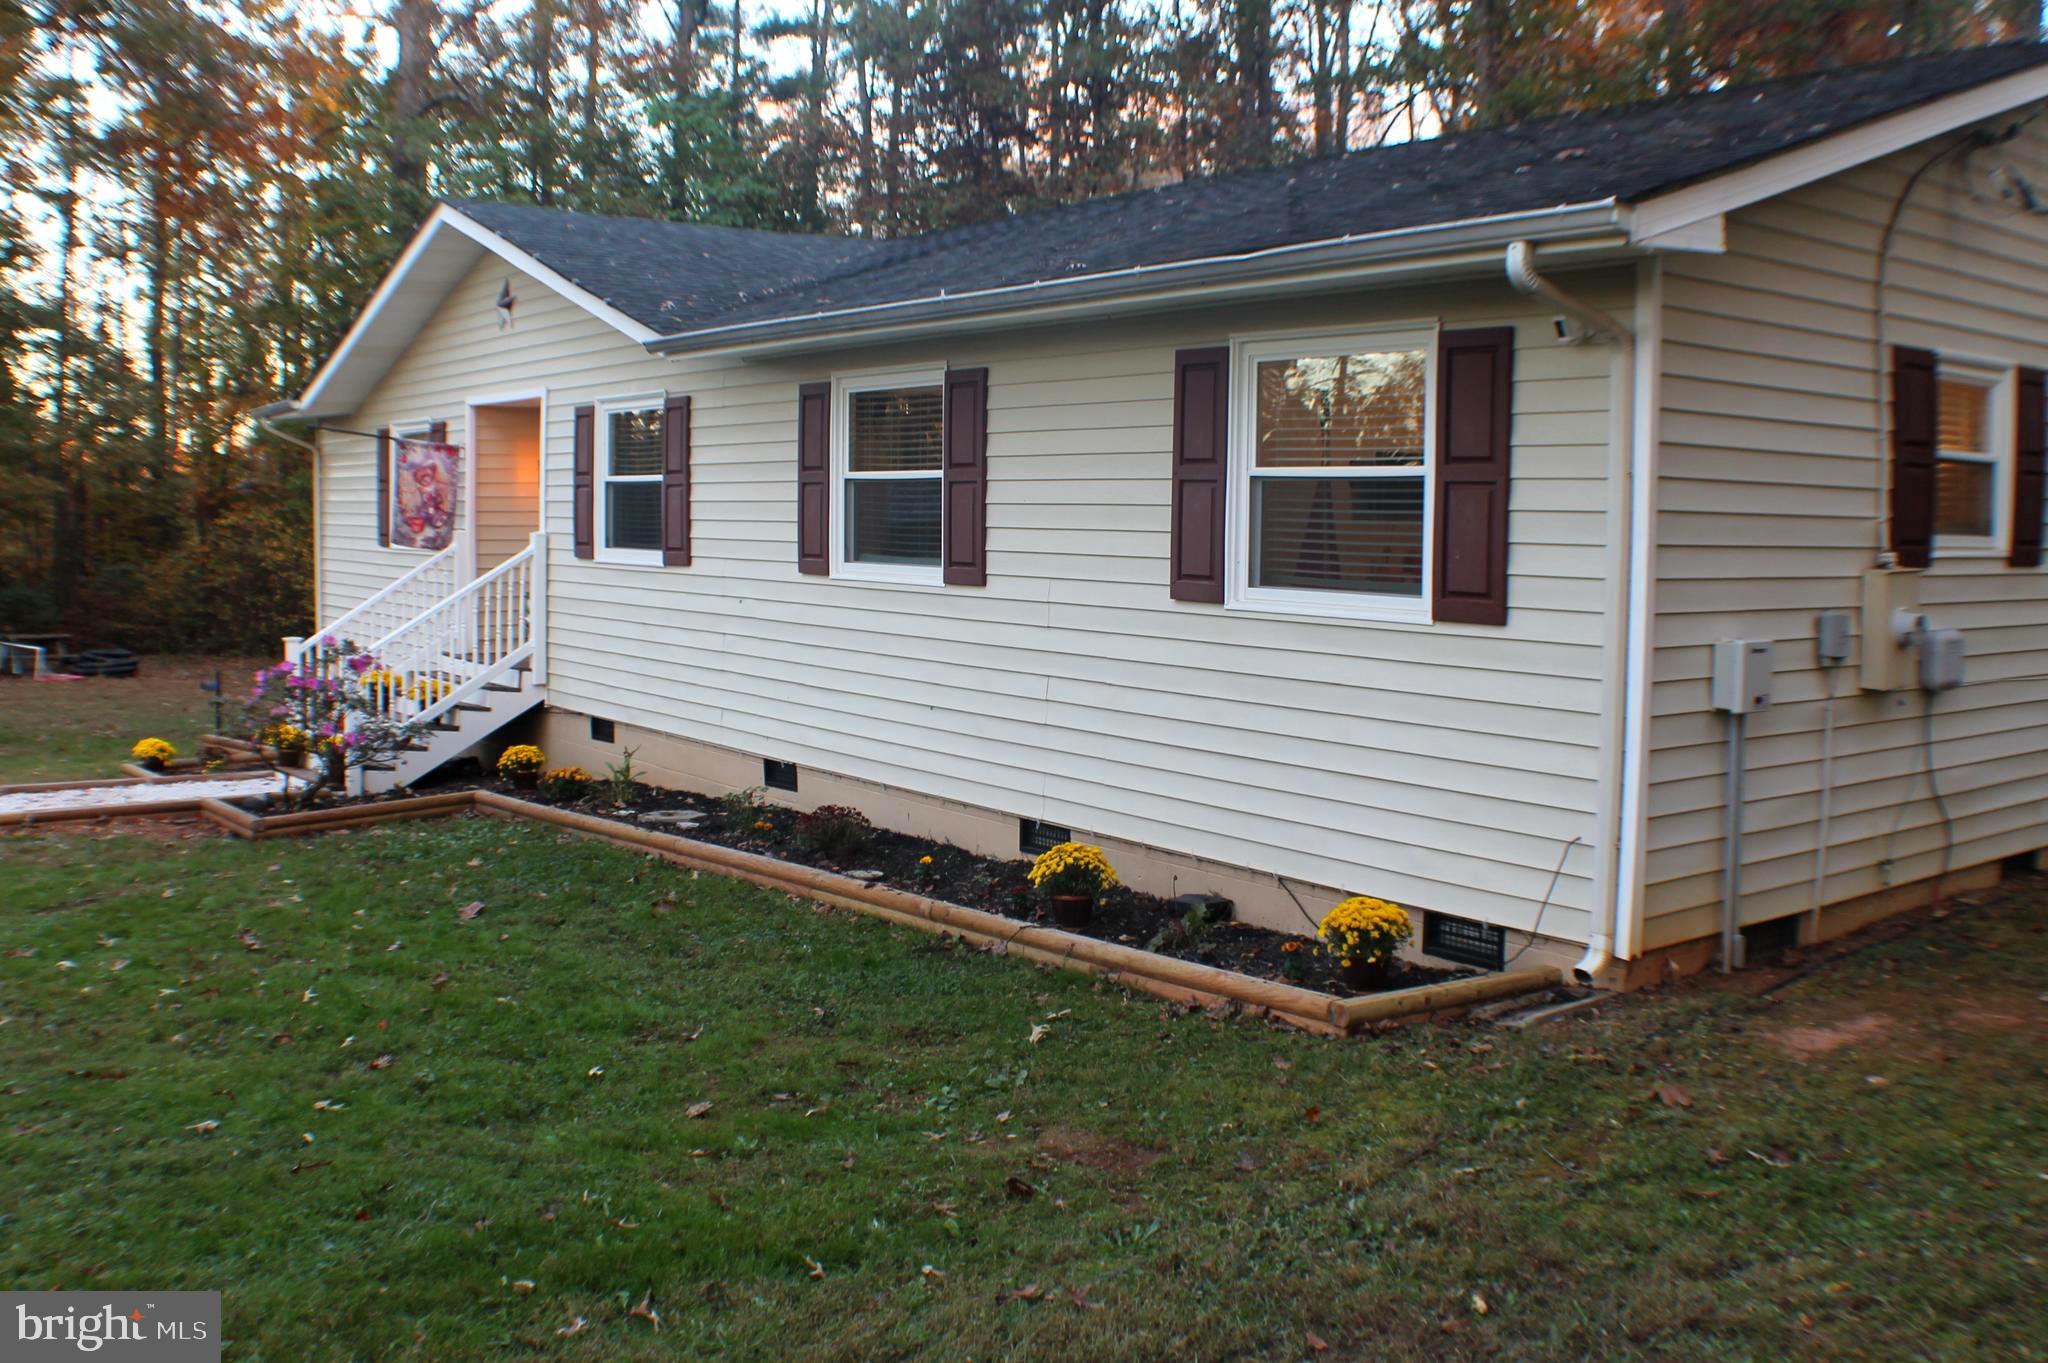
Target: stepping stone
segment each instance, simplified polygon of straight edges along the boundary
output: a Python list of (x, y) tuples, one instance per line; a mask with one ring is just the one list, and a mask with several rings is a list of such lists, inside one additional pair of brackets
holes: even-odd
[(680, 831), (693, 828), (703, 821), (704, 814), (686, 811), (656, 811), (640, 814), (639, 819), (643, 824)]
[(875, 882), (884, 878), (884, 872), (877, 870), (867, 869), (865, 870), (853, 870), (843, 873), (849, 878), (864, 882)]

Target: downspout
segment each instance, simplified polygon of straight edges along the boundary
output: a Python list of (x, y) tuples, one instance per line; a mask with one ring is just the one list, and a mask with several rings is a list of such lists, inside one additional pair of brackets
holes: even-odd
[(1508, 280), (1519, 292), (1546, 300), (1565, 314), (1559, 325), (1559, 339), (1568, 344), (1600, 343), (1613, 345), (1608, 473), (1608, 619), (1614, 626), (1605, 655), (1604, 689), (1609, 699), (1603, 773), (1605, 796), (1602, 806), (1608, 825), (1599, 877), (1603, 891), (1583, 957), (1572, 968), (1582, 985), (1594, 982), (1612, 961), (1623, 928), (1624, 883), (1628, 864), (1622, 848), (1635, 808), (1625, 789), (1629, 729), (1626, 697), (1633, 635), (1628, 626), (1635, 566), (1634, 539), (1635, 501), (1637, 349), (1635, 334), (1618, 319), (1572, 295), (1538, 271), (1534, 245), (1518, 240), (1507, 247), (1504, 263)]
[(322, 496), (320, 451), (317, 444), (284, 431), (274, 424), (276, 419), (289, 416), (298, 410), (299, 404), (292, 400), (282, 400), (253, 409), (248, 414), (255, 425), (264, 433), (308, 451), (312, 501), (311, 537), (312, 541), (312, 616), (315, 630), (319, 627), (322, 587)]

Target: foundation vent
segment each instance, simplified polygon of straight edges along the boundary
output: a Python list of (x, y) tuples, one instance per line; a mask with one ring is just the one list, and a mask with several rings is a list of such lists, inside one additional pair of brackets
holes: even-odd
[(616, 741), (615, 725), (611, 720), (592, 717), (589, 720), (589, 736), (592, 741), (609, 744)]
[(1464, 918), (1431, 912), (1425, 915), (1422, 950), (1426, 955), (1494, 971), (1502, 969), (1505, 959), (1505, 929)]
[(798, 769), (794, 762), (771, 759), (763, 759), (763, 784), (770, 789), (792, 792), (798, 791)]
[(1021, 852), (1034, 857), (1072, 839), (1071, 831), (1067, 828), (1027, 818), (1019, 820), (1019, 847)]

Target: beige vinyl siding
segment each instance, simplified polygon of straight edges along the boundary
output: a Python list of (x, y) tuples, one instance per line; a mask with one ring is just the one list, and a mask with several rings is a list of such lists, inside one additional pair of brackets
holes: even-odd
[[(517, 332), (497, 335), (491, 308), (504, 267), (488, 260), (457, 292), (357, 421), (420, 408), (460, 421), (464, 393), (548, 386), (545, 491), (551, 558), (549, 690), (551, 704), (1011, 814), (1528, 929), (1563, 857), (1544, 934), (1584, 937), (1598, 858), (1606, 584), (1607, 351), (1551, 343), (1547, 315), (1496, 285), (1285, 303), (975, 337), (783, 364), (657, 360), (527, 279), (513, 280), (523, 304)], [(1242, 334), (1440, 318), (1446, 326), (1518, 325), (1508, 626), (1371, 625), (1174, 603), (1167, 593), (1173, 351)], [(988, 587), (984, 589), (883, 585), (800, 577), (795, 562), (796, 388), (801, 381), (901, 363), (989, 366)], [(682, 570), (578, 561), (571, 556), (571, 425), (576, 405), (665, 389), (693, 395), (693, 566)], [(345, 504), (361, 484), (331, 478), (328, 606), (340, 604), (390, 570)], [(1628, 307), (1627, 283), (1584, 282), (1609, 306)]]
[[(1875, 260), (1887, 216), (1930, 145), (1735, 213), (1726, 256), (1670, 256), (1664, 270), (1663, 424), (1645, 946), (1711, 933), (1720, 914), (1725, 721), (1707, 708), (1711, 645), (1721, 637), (1776, 639), (1777, 705), (1752, 719), (1743, 919), (1761, 921), (1810, 908), (1820, 797), (1820, 734), (1829, 679), (1814, 665), (1814, 614), (1860, 606), (1859, 575), (1877, 552), (1885, 370), (1876, 363)], [(1938, 552), (1920, 594), (1933, 623), (1966, 631), (1969, 684), (1934, 701), (1932, 761), (1955, 824), (1948, 864), (1963, 868), (2048, 845), (2048, 571)], [(2009, 161), (2034, 183), (2048, 183), (2048, 140), (2033, 126), (2018, 141), (1927, 172), (1900, 214), (1890, 259), (1884, 341), (2013, 364), (2048, 366), (2048, 220), (1996, 203), (1985, 169)], [(1937, 875), (1946, 835), (1926, 778), (1922, 693), (1861, 693), (1854, 666), (1836, 670), (1835, 787), (1826, 903)]]

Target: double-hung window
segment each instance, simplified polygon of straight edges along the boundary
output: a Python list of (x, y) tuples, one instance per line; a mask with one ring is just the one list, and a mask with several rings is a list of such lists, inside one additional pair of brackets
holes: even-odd
[(1436, 340), (1432, 332), (1409, 330), (1239, 341), (1236, 349), (1232, 403), (1235, 425), (1232, 454), (1234, 539), (1232, 600), (1241, 606), (1376, 618), (1429, 619), (1433, 430), (1430, 418)]
[(662, 560), (663, 409), (659, 399), (645, 399), (603, 405), (598, 409), (596, 459), (600, 516), (597, 558), (614, 562), (660, 564)]
[(835, 435), (832, 444), (839, 513), (832, 551), (834, 575), (883, 581), (934, 583), (941, 582), (943, 457), (945, 421), (944, 374), (941, 370), (845, 377), (834, 383)]
[(1937, 447), (1934, 532), (1942, 549), (1999, 551), (2004, 543), (2004, 509), (2009, 500), (2006, 452), (2012, 445), (2005, 414), (2010, 405), (2005, 372), (1943, 360), (1937, 379), (1936, 425)]

